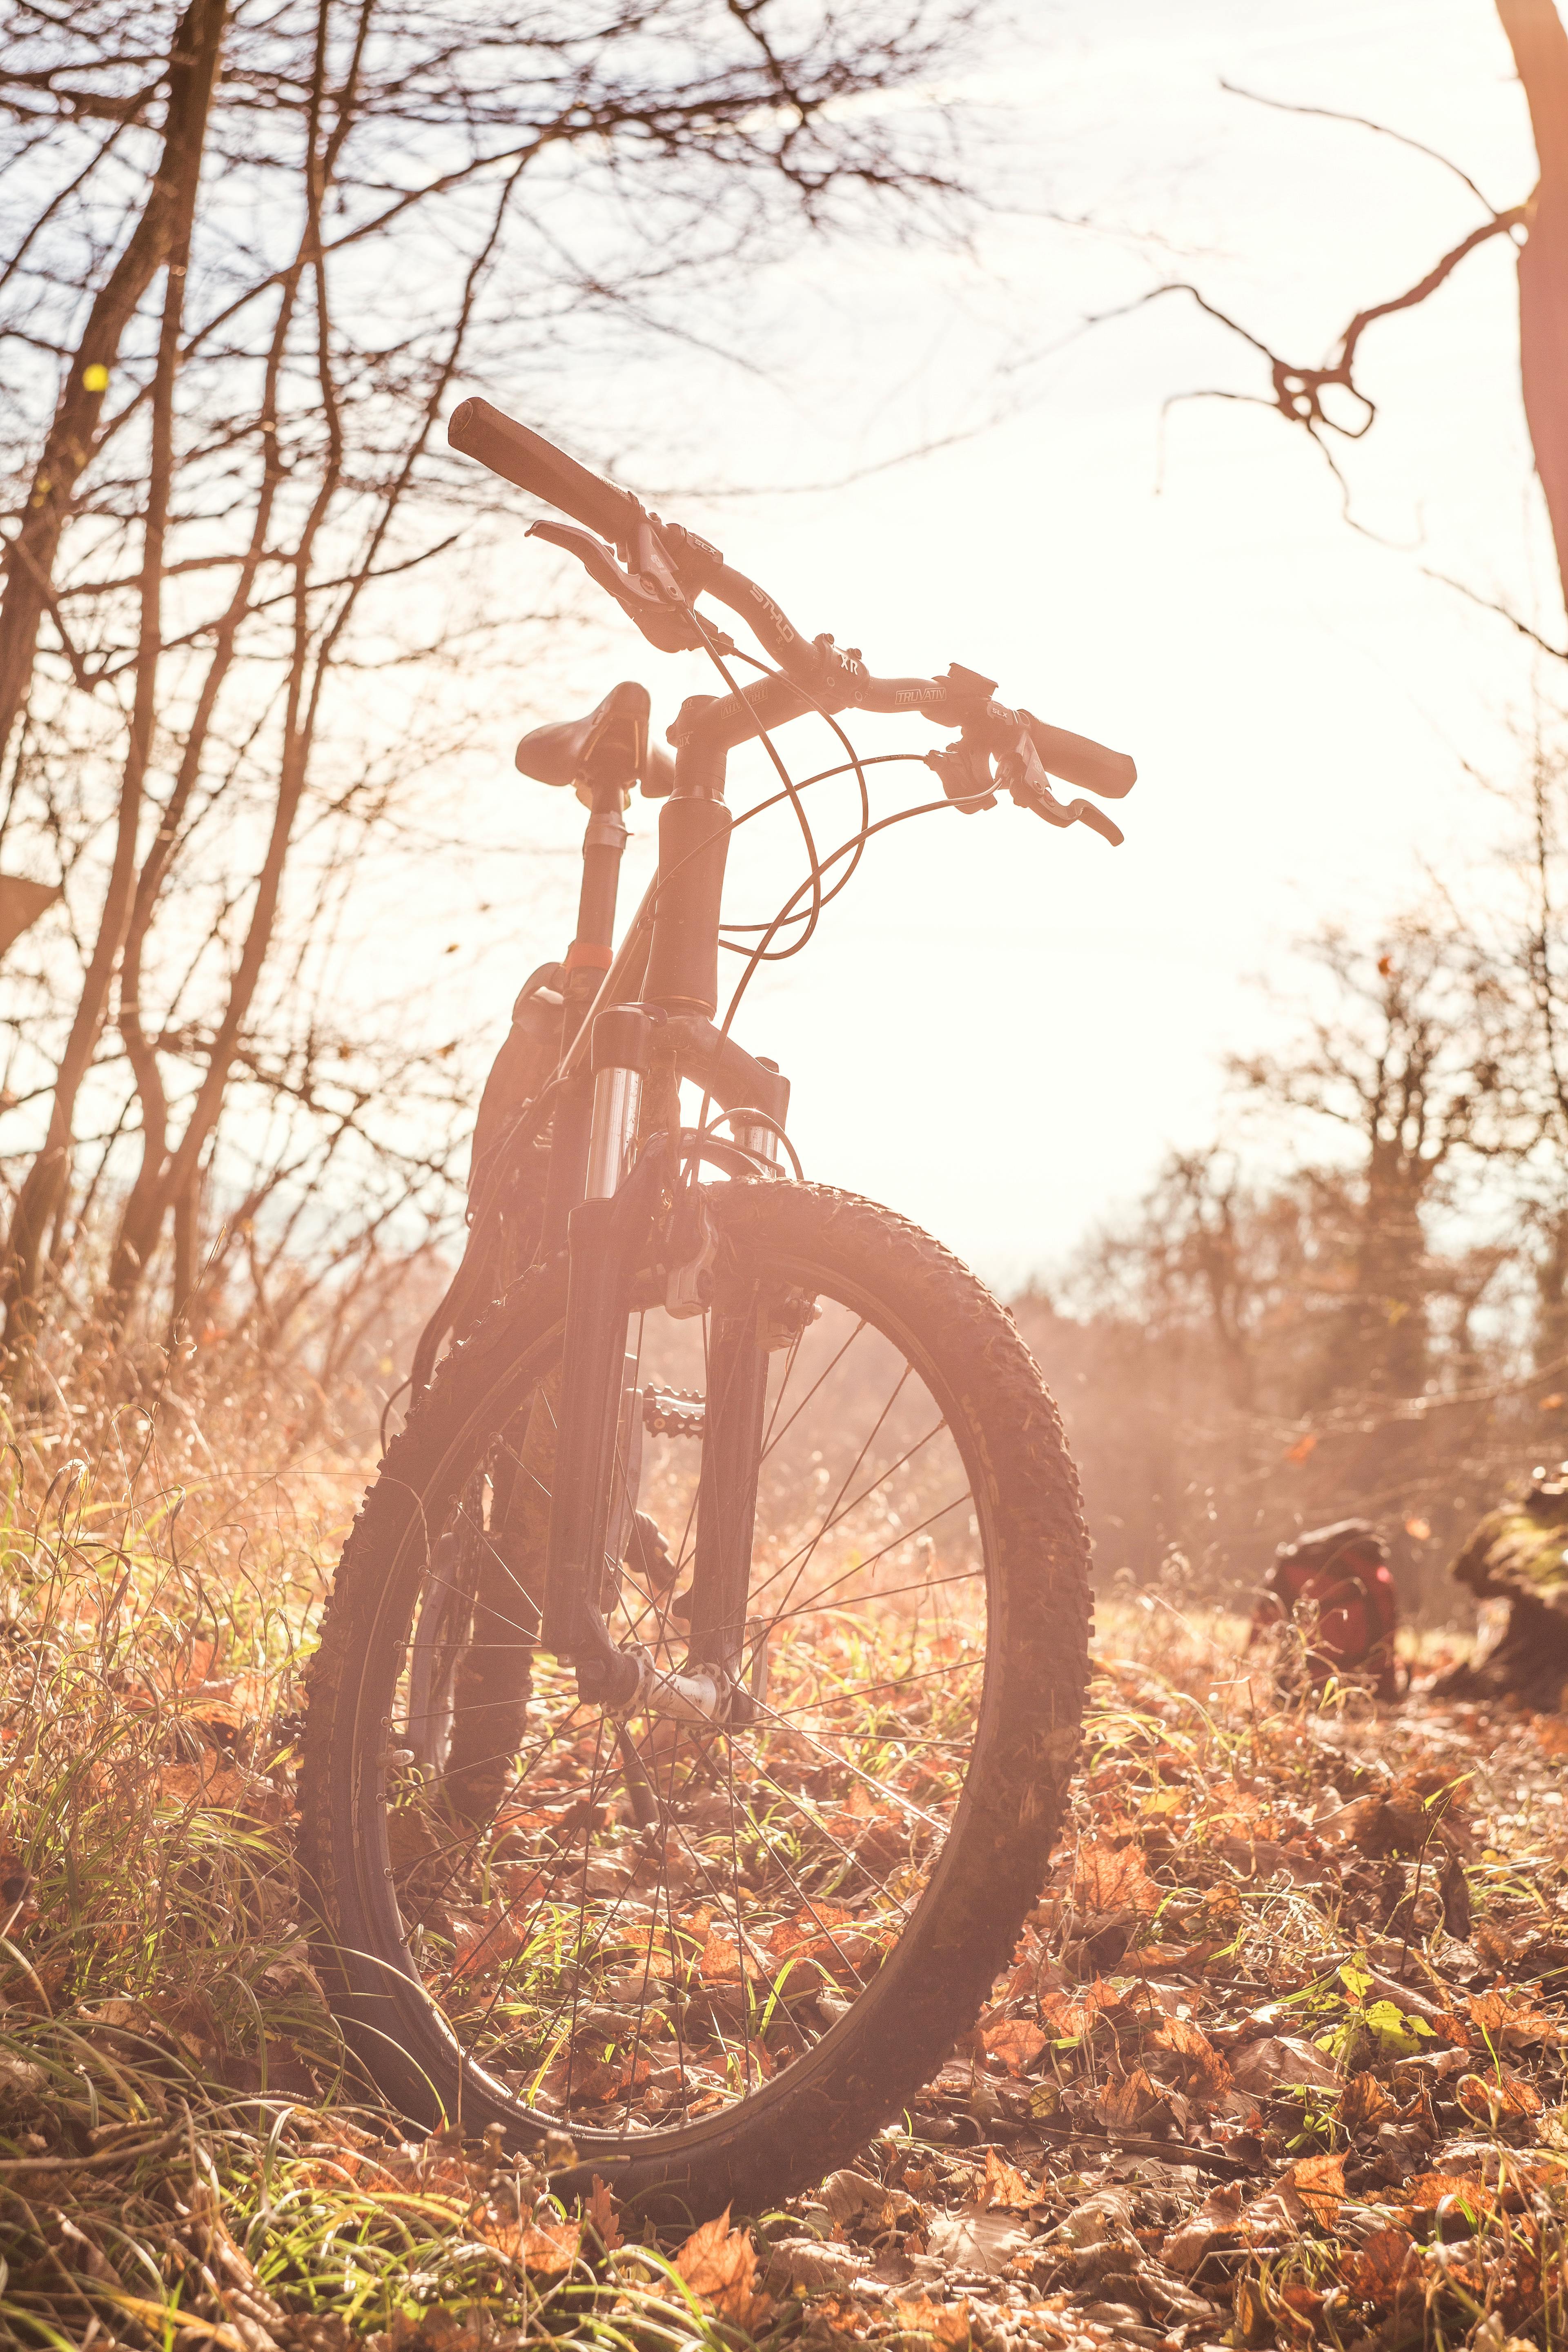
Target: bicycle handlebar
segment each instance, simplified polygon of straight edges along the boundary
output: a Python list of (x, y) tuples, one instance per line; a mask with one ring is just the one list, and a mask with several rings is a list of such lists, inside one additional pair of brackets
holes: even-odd
[[(661, 651), (696, 644), (686, 619), (691, 601), (703, 592), (713, 594), (746, 624), (783, 672), (740, 693), (689, 699), (669, 733), (679, 747), (716, 755), (809, 710), (921, 711), (940, 724), (958, 727), (980, 747), (1016, 756), (1020, 733), (1026, 733), (1043, 770), (1102, 797), (1122, 798), (1137, 779), (1131, 758), (993, 700), (993, 681), (954, 667), (945, 678), (878, 678), (864, 669), (858, 654), (839, 651), (828, 636), (807, 640), (765, 592), (694, 533), (650, 516), (632, 494), (611, 485), (481, 398), (471, 397), (453, 411), (447, 435), (449, 445), (576, 520), (625, 553), (631, 577), (622, 579), (604, 549), (572, 544), (574, 534), (543, 526), (544, 535), (571, 547)], [(1095, 829), (1121, 837), (1106, 820)]]
[(448, 444), (510, 481), (573, 517), (613, 543), (626, 544), (643, 511), (634, 496), (603, 480), (543, 438), (479, 397), (469, 397), (452, 413), (447, 430)]

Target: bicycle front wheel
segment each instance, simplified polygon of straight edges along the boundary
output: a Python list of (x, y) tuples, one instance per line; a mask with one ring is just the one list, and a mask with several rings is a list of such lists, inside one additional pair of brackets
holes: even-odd
[[(749, 1720), (725, 1727), (655, 1712), (617, 1719), (577, 1698), (574, 1679), (535, 1643), (566, 1292), (562, 1263), (536, 1268), (447, 1361), (388, 1454), (344, 1552), (311, 1673), (302, 1787), (305, 1856), (322, 1912), (317, 1955), (335, 2006), (367, 2069), (406, 2115), (502, 2128), (514, 2145), (569, 2136), (580, 2168), (658, 2213), (756, 2210), (842, 2161), (926, 2079), (976, 2014), (1043, 1885), (1076, 1751), (1088, 1669), (1088, 1543), (1059, 1419), (1013, 1322), (976, 1279), (929, 1237), (872, 1203), (806, 1184), (734, 1181), (710, 1188), (725, 1297), (752, 1298), (769, 1353), (743, 1660)], [(635, 1293), (604, 1603), (615, 1636), (679, 1667), (704, 1448), (710, 1318), (671, 1319), (652, 1277)]]

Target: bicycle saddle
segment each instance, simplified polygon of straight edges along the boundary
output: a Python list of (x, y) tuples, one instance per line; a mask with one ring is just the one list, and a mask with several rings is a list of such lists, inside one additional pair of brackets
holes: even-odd
[(595, 709), (579, 720), (557, 722), (533, 730), (521, 740), (514, 756), (518, 772), (554, 787), (574, 786), (586, 803), (595, 787), (617, 786), (627, 795), (635, 781), (647, 797), (665, 797), (672, 791), (676, 766), (670, 754), (649, 740), (650, 700), (647, 688), (630, 680), (614, 687)]

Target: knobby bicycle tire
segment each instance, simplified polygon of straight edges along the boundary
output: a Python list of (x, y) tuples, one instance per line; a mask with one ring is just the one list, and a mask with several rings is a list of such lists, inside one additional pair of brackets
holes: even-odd
[[(1088, 1667), (1089, 1552), (1075, 1473), (1055, 1407), (1011, 1318), (972, 1274), (928, 1235), (877, 1204), (816, 1185), (739, 1181), (709, 1192), (724, 1263), (843, 1297), (905, 1356), (941, 1409), (969, 1481), (985, 1581), (985, 1654), (966, 1774), (935, 1860), (897, 1939), (823, 2037), (773, 2074), (722, 2110), (627, 2137), (574, 2127), (577, 2163), (559, 2176), (567, 2191), (603, 2176), (621, 2198), (660, 2218), (702, 2218), (730, 2204), (753, 2212), (842, 2162), (934, 2073), (957, 2035), (971, 2026), (1045, 1882), (1078, 1746)], [(429, 1548), (457, 1494), (518, 1408), (519, 1381), (541, 1375), (564, 1318), (565, 1262), (533, 1268), (448, 1357), (387, 1453), (345, 1547), (310, 1670), (301, 1784), (301, 1857), (319, 1912), (313, 1952), (332, 2004), (363, 2065), (398, 2110), (419, 2124), (455, 2119), (475, 2135), (498, 2123), (511, 2146), (540, 2146), (550, 2120), (469, 2058), (412, 1963), (388, 1857), (387, 1751), (395, 1652), (415, 1611)]]

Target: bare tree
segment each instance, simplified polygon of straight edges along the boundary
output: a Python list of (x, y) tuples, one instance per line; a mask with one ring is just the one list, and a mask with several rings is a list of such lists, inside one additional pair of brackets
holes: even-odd
[(15, 681), (4, 838), (62, 876), (63, 916), (38, 928), (35, 971), (60, 1009), (14, 1035), (7, 1083), (21, 1120), (47, 1104), (44, 1130), (24, 1140), (2, 1276), (9, 1345), (28, 1343), (87, 1219), (118, 1210), (115, 1243), (89, 1283), (112, 1328), (125, 1324), (174, 1223), (179, 1297), (195, 1284), (202, 1189), (236, 1092), (312, 1128), (229, 1192), (288, 1217), (344, 1116), (342, 1159), (389, 1144), (355, 1086), (279, 1089), (279, 1072), (300, 1068), (304, 1011), (326, 983), (347, 875), (368, 846), (379, 855), (412, 775), (438, 773), (465, 724), (463, 671), (484, 660), (487, 637), (464, 616), (463, 558), (481, 541), (492, 492), (450, 463), (435, 431), (459, 371), (547, 421), (584, 338), (630, 359), (658, 332), (690, 333), (694, 299), (800, 229), (824, 234), (874, 207), (944, 202), (955, 186), (941, 110), (877, 102), (931, 73), (963, 29), (962, 12), (889, 0), (856, 15), (702, 0), (615, 0), (591, 25), (570, 5), (515, 13), (437, 1), (393, 13), (382, 0), (278, 0), (267, 6), (195, 0), (175, 29), (152, 6), (117, 53), (109, 14), (69, 28), (19, 7), (11, 79), (16, 153), (50, 155), (54, 176), (30, 207), (14, 194), (0, 328), (19, 352), (37, 437), (18, 431), (0, 675)]
[[(1242, 399), (1270, 406), (1314, 442), (1349, 496), (1334, 446), (1364, 439), (1376, 420), (1376, 406), (1357, 378), (1364, 341), (1372, 328), (1428, 301), (1470, 256), (1497, 238), (1507, 238), (1518, 252), (1521, 382), (1525, 415), (1552, 535), (1563, 600), (1568, 608), (1568, 33), (1554, 0), (1496, 0), (1528, 104), (1540, 169), (1534, 190), (1508, 206), (1494, 206), (1467, 173), (1412, 138), (1363, 118), (1266, 99), (1286, 110), (1352, 122), (1430, 156), (1460, 178), (1484, 215), (1477, 226), (1402, 290), (1355, 311), (1324, 362), (1313, 363), (1289, 358), (1209, 299), (1195, 284), (1173, 280), (1143, 299), (1181, 292), (1250, 346), (1268, 369), (1268, 393), (1200, 392), (1180, 397)], [(1544, 649), (1568, 659), (1568, 645), (1546, 641), (1516, 613), (1504, 612), (1513, 627)]]
[(78, 1097), (98, 1042), (132, 908), (138, 832), (154, 724), (162, 635), (163, 569), (168, 521), (174, 382), (196, 194), (226, 16), (226, 0), (193, 0), (176, 26), (168, 60), (169, 94), (161, 150), (140, 218), (89, 310), (82, 340), (72, 355), (16, 533), (7, 548), (4, 599), (0, 605), (0, 764), (28, 685), (63, 528), (73, 509), (111, 369), (140, 301), (161, 270), (166, 282), (151, 395), (153, 457), (137, 593), (139, 624), (134, 696), (120, 785), (113, 856), (91, 952), (56, 1076), (47, 1133), (16, 1202), (6, 1247), (6, 1303), (25, 1334), (36, 1295), (39, 1254), (61, 1202)]
[(1423, 1392), (1429, 1370), (1429, 1216), (1458, 1157), (1527, 1145), (1533, 1129), (1521, 1120), (1509, 1085), (1520, 1042), (1510, 991), (1457, 925), (1419, 915), (1394, 923), (1380, 950), (1357, 947), (1335, 926), (1310, 943), (1309, 956), (1331, 983), (1327, 1006), (1308, 1019), (1302, 1034), (1278, 1053), (1238, 1060), (1233, 1072), (1245, 1096), (1275, 1120), (1293, 1114), (1342, 1132), (1353, 1204), (1354, 1234), (1349, 1298), (1331, 1344), (1359, 1389), (1408, 1397)]

